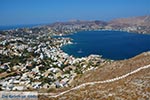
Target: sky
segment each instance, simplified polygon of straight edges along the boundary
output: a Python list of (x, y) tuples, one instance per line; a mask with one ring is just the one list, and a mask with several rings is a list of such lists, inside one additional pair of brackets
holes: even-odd
[(85, 20), (104, 20), (106, 21), (111, 20), (115, 18), (120, 18), (137, 16), (150, 15), (150, 0), (0, 0), (0, 26), (5, 25), (11, 25), (30, 24), (38, 24), (51, 23), (61, 21), (76, 20), (74, 19)]

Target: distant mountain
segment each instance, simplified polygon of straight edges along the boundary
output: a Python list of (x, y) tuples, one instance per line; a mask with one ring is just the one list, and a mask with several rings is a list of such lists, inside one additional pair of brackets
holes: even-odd
[(122, 27), (129, 26), (145, 26), (150, 27), (150, 16), (140, 16), (138, 17), (123, 18), (121, 18), (115, 19), (111, 21), (107, 22), (98, 20), (92, 21), (75, 20), (71, 20), (67, 22), (58, 22), (48, 25), (50, 26), (65, 25), (79, 25), (84, 24), (86, 25), (93, 24), (105, 26), (118, 26)]
[(118, 30), (131, 32), (140, 33), (150, 33), (150, 16), (141, 16), (137, 17), (123, 18), (121, 18), (112, 20), (112, 21), (107, 22), (98, 20), (92, 21), (87, 21), (77, 20), (73, 20), (66, 22), (58, 22), (48, 25), (51, 27), (55, 29), (58, 29), (62, 31), (65, 29), (70, 29), (72, 28), (76, 30), (93, 29), (101, 29)]
[(123, 18), (122, 18), (111, 20), (113, 21), (108, 22), (107, 26), (105, 27), (107, 28), (115, 30), (121, 30), (130, 32), (145, 33), (150, 33), (150, 16), (140, 16), (138, 17)]
[(53, 26), (64, 25), (79, 25), (83, 24), (87, 25), (91, 24), (102, 25), (107, 25), (107, 22), (98, 20), (92, 21), (76, 20), (70, 20), (72, 21), (64, 22), (57, 22), (49, 25), (49, 26)]
[(65, 22), (56, 22), (52, 24), (42, 25), (44, 26), (38, 27), (40, 26), (36, 27), (30, 29), (33, 31), (35, 31), (31, 33), (35, 33), (40, 30), (44, 30), (40, 32), (44, 32), (43, 33), (46, 31), (47, 33), (49, 29), (50, 29), (57, 34), (67, 34), (76, 32), (80, 31), (93, 30), (102, 30), (100, 29), (109, 30), (117, 30), (131, 32), (137, 33), (150, 34), (150, 15), (148, 16), (131, 17), (129, 18), (121, 18), (115, 19), (111, 21), (107, 22), (99, 20), (90, 21), (80, 20), (72, 20)]
[(150, 16), (142, 16), (138, 17), (124, 18), (116, 19), (109, 22), (109, 25), (113, 25), (111, 26), (116, 25), (122, 25), (120, 26), (125, 25), (133, 26), (131, 25), (140, 26), (150, 26)]

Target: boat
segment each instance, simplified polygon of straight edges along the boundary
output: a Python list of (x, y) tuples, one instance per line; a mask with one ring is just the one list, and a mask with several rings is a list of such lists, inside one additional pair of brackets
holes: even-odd
[(82, 53), (82, 52), (81, 48), (78, 52), (77, 50), (78, 53)]

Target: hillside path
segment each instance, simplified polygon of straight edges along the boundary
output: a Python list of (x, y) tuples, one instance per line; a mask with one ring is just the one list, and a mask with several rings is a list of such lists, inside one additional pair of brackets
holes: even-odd
[(53, 93), (39, 93), (39, 95), (46, 95), (50, 97), (55, 97), (55, 98), (67, 93), (73, 91), (73, 90), (77, 90), (78, 89), (86, 86), (89, 85), (101, 84), (108, 83), (120, 80), (124, 78), (128, 77), (128, 76), (138, 72), (144, 69), (150, 68), (150, 64), (145, 66), (144, 66), (130, 72), (124, 75), (114, 78), (102, 81), (89, 82), (85, 83), (82, 84), (70, 89), (57, 94)]

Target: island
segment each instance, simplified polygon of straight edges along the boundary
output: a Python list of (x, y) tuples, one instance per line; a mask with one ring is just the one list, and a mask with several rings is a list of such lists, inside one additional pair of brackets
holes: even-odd
[[(39, 94), (45, 92), (53, 92), (57, 93), (60, 90), (66, 89), (77, 86), (84, 83), (93, 81), (104, 80), (120, 76), (136, 69), (142, 66), (145, 66), (149, 64), (149, 51), (128, 60), (116, 61), (109, 59), (103, 59), (101, 55), (95, 55), (91, 54), (90, 56), (78, 58), (68, 54), (61, 50), (61, 47), (72, 43), (72, 39), (70, 38), (60, 37), (67, 34), (72, 34), (80, 31), (103, 30), (111, 30), (124, 31), (142, 34), (150, 34), (150, 16), (141, 16), (143, 17), (138, 17), (118, 19), (108, 22), (96, 20), (97, 21), (85, 21), (77, 20), (66, 22), (58, 22), (48, 25), (39, 26), (31, 28), (20, 28), (12, 30), (8, 30), (0, 31), (0, 90), (5, 91), (35, 91), (35, 90), (39, 92)], [(135, 79), (132, 83), (141, 85), (148, 83), (148, 81), (145, 83), (141, 83), (144, 79), (140, 81)], [(49, 98), (41, 94), (40, 98)], [(111, 97), (116, 94), (107, 94)], [(121, 91), (123, 91), (118, 86), (117, 88)], [(145, 88), (149, 90), (150, 86)], [(108, 88), (107, 87), (106, 83), (104, 88)], [(115, 88), (110, 88), (110, 91)], [(87, 88), (91, 88), (88, 85)], [(61, 36), (57, 38), (54, 37)], [(90, 95), (95, 95), (94, 93)], [(103, 77), (98, 76), (102, 75)], [(87, 93), (84, 94), (88, 95)], [(70, 98), (70, 96), (67, 97)]]

